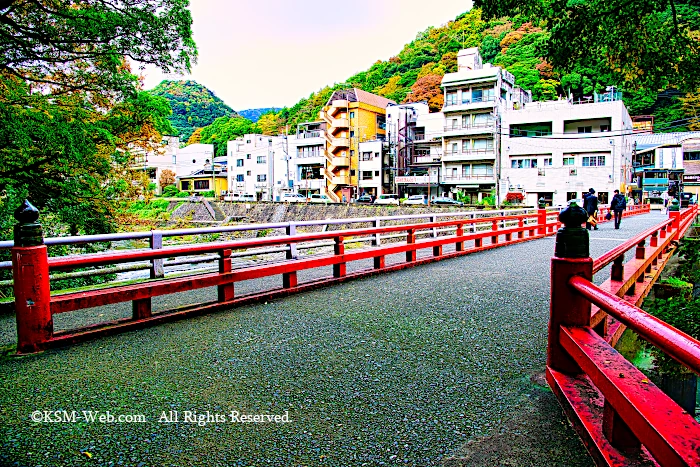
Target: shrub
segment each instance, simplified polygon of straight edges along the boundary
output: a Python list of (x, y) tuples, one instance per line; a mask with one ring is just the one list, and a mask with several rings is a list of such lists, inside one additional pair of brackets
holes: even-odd
[(508, 193), (507, 193), (505, 201), (509, 203), (521, 203), (523, 202), (525, 197), (522, 193), (516, 192), (510, 192)]
[(177, 197), (180, 192), (176, 185), (169, 185), (164, 187), (162, 192), (163, 196), (170, 197)]

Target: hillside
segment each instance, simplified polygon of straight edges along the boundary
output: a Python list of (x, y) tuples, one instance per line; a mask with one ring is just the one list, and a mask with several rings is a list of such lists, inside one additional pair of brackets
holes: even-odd
[(281, 108), (270, 107), (268, 108), (264, 108), (250, 109), (238, 111), (238, 114), (243, 117), (248, 119), (254, 123), (258, 121), (261, 116), (267, 113), (274, 112), (278, 112)]
[[(319, 111), (334, 90), (351, 86), (386, 97), (401, 103), (426, 100), (433, 111), (439, 111), (444, 103), (440, 82), (444, 74), (456, 71), (456, 54), (461, 48), (479, 47), (484, 61), (503, 67), (516, 77), (516, 85), (531, 91), (535, 100), (547, 100), (571, 94), (576, 98), (590, 95), (594, 92), (604, 92), (608, 85), (618, 85), (606, 66), (604, 57), (591, 54), (587, 64), (567, 73), (554, 68), (541, 56), (550, 35), (543, 20), (519, 15), (488, 21), (482, 20), (481, 10), (475, 8), (440, 27), (431, 27), (420, 33), (395, 56), (383, 61), (377, 61), (369, 69), (320, 90), (301, 100), (291, 108), (285, 108), (277, 113), (278, 131), (283, 132), (286, 124), (292, 132), (298, 123), (317, 119)], [(623, 93), (623, 97), (631, 115), (652, 114), (656, 116), (656, 129), (662, 131), (685, 131), (687, 127), (677, 121), (691, 114), (683, 104), (680, 93), (645, 89), (629, 90), (617, 86)]]
[(187, 141), (195, 130), (210, 125), (216, 119), (220, 117), (233, 117), (238, 115), (209, 89), (194, 81), (188, 80), (173, 81), (165, 80), (148, 92), (154, 95), (161, 96), (168, 100), (171, 106), (172, 114), (169, 120), (175, 129), (179, 132), (181, 142)]

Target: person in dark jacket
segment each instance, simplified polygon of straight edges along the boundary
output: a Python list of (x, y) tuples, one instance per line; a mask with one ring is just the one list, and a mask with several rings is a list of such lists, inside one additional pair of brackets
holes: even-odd
[(610, 207), (614, 214), (615, 228), (619, 230), (623, 211), (626, 209), (626, 200), (624, 196), (619, 193), (619, 190), (614, 190), (614, 196), (611, 202)]
[[(592, 215), (594, 219), (597, 217), (598, 205), (598, 199), (593, 188), (590, 188), (588, 193), (584, 197), (583, 207), (589, 215), (589, 220)], [(586, 227), (589, 231), (593, 227), (594, 230), (598, 230), (597, 224), (594, 224), (587, 221), (586, 223)]]

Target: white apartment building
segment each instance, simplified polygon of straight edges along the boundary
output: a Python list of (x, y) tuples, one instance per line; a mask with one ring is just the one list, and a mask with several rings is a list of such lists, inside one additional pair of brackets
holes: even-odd
[(313, 194), (327, 194), (325, 171), (326, 158), (325, 153), (325, 134), (326, 122), (320, 121), (298, 124), (296, 135), (289, 135), (288, 140), (290, 163), (292, 174), (293, 190), (306, 196)]
[(229, 191), (241, 194), (254, 194), (258, 200), (271, 201), (278, 201), (282, 193), (292, 191), (293, 179), (287, 148), (287, 140), (285, 136), (269, 136), (257, 134), (247, 134), (227, 143), (226, 165), (228, 166), (228, 183)]
[[(375, 196), (379, 196), (380, 194), (391, 193), (389, 182), (389, 174), (383, 170), (384, 156), (386, 152), (384, 149), (388, 144), (381, 140), (360, 142), (358, 147), (359, 153), (358, 165), (359, 183), (359, 194), (369, 194)], [(389, 161), (387, 156), (386, 162)]]
[(444, 89), (444, 107), (443, 150), (440, 181), (442, 191), (454, 193), (461, 191), (471, 203), (476, 203), (489, 194), (495, 188), (498, 177), (499, 129), (500, 114), (507, 109), (518, 107), (530, 100), (530, 93), (514, 87), (514, 76), (506, 70), (483, 63), (477, 47), (458, 51), (458, 71), (444, 75), (441, 85)]
[(176, 164), (177, 156), (179, 148), (179, 138), (176, 136), (163, 135), (162, 146), (154, 150), (147, 152), (140, 149), (134, 149), (135, 156), (133, 170), (144, 171), (148, 176), (150, 182), (156, 184), (156, 193), (161, 195), (162, 189), (159, 182), (161, 174), (165, 170), (169, 170), (177, 175)]
[(525, 196), (525, 204), (536, 205), (538, 200), (543, 197), (548, 204), (563, 205), (570, 199), (579, 199), (591, 188), (595, 189), (601, 204), (609, 203), (616, 188), (625, 193), (632, 162), (632, 122), (624, 104), (615, 93), (611, 93), (609, 101), (589, 103), (576, 103), (565, 100), (528, 103), (518, 109), (510, 108), (502, 114), (501, 127), (501, 170), (500, 199), (504, 200), (507, 192), (522, 192)]
[(211, 170), (211, 165), (214, 159), (214, 144), (203, 144), (199, 143), (189, 145), (183, 148), (178, 148), (175, 160), (175, 171), (177, 177), (187, 176), (204, 169)]

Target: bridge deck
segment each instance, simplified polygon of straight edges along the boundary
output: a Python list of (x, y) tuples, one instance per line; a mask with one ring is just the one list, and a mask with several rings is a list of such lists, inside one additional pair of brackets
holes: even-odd
[[(39, 465), (84, 465), (89, 453), (96, 464), (151, 465), (486, 465), (593, 465), (542, 378), (545, 363), (549, 291), (549, 260), (555, 248), (552, 237), (363, 279), (270, 302), (106, 338), (29, 357), (0, 359), (0, 464)], [(145, 414), (146, 423), (33, 423), (30, 417), (34, 410), (98, 410), (116, 415)], [(607, 222), (591, 235), (591, 255), (595, 257), (666, 217), (660, 213), (625, 218), (620, 231)], [(233, 410), (248, 414), (289, 414), (289, 424), (247, 424), (225, 421), (202, 426), (184, 421), (185, 411), (227, 415)], [(14, 341), (14, 316), (1, 316), (0, 341), (5, 345)], [(162, 423), (160, 416), (178, 410), (180, 423)], [(123, 308), (93, 309), (94, 314), (122, 314)], [(70, 320), (91, 318), (68, 312), (55, 318)], [(187, 297), (175, 296), (163, 299), (187, 303)], [(237, 285), (254, 290), (257, 284)]]

